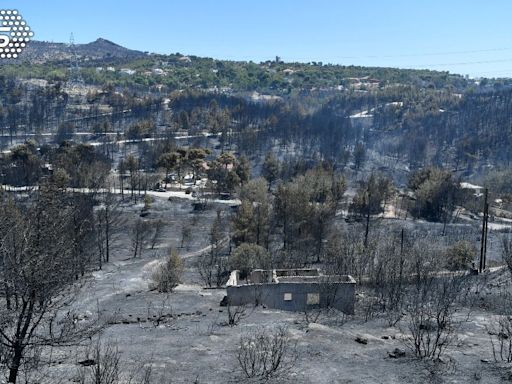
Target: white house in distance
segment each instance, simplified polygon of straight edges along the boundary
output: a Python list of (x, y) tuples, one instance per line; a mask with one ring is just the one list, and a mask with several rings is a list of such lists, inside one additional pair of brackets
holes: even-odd
[(178, 58), (178, 61), (182, 63), (191, 63), (192, 59), (191, 61), (190, 57), (186, 56), (181, 56), (182, 57)]
[(158, 75), (161, 76), (166, 75), (166, 73), (163, 69), (159, 68), (155, 68), (151, 70), (154, 75)]
[(479, 197), (483, 196), (482, 190), (483, 192), (484, 187), (477, 185), (472, 184), (467, 182), (461, 182), (459, 186), (463, 189), (473, 190), (474, 192), (474, 196)]
[(136, 72), (136, 70), (131, 69), (127, 68), (123, 68), (119, 71), (123, 74), (130, 75), (134, 75)]

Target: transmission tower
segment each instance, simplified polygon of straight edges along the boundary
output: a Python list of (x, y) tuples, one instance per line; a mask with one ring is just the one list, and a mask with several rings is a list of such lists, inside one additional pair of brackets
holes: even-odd
[(84, 86), (84, 82), (83, 80), (78, 62), (78, 58), (74, 41), (74, 36), (71, 32), (69, 43), (69, 48), (71, 55), (70, 59), (69, 74), (67, 85), (70, 88), (80, 88)]

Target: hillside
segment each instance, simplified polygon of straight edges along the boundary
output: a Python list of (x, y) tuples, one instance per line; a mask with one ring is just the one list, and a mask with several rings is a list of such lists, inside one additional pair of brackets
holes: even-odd
[[(346, 90), (365, 92), (399, 84), (403, 84), (440, 89), (449, 88), (463, 91), (471, 82), (459, 75), (440, 71), (342, 65), (318, 62), (301, 63), (297, 62), (284, 62), (278, 58), (259, 63), (240, 61), (219, 60), (177, 53), (165, 55), (161, 54), (148, 54), (123, 47), (103, 38), (99, 38), (93, 42), (85, 44), (76, 44), (74, 49), (86, 83), (95, 84), (110, 82), (124, 86), (139, 87), (158, 84), (170, 90), (188, 87), (197, 89), (233, 91), (255, 91), (283, 95), (287, 95), (296, 91), (312, 91), (334, 93)], [(72, 50), (68, 44), (38, 41), (34, 41), (27, 47), (18, 60), (0, 63), (0, 73), (16, 73), (16, 77), (37, 77), (65, 81), (68, 76), (67, 71), (71, 64)], [(116, 71), (98, 73), (97, 67), (115, 66)], [(123, 68), (135, 71), (127, 76), (120, 76), (119, 70)]]
[[(161, 55), (129, 50), (103, 38), (74, 48), (62, 43), (35, 42), (20, 60), (0, 66), (0, 320), (0, 382), (7, 371), (11, 382), (74, 382), (83, 384), (172, 383), (390, 383), (501, 382), (509, 377), (512, 358), (512, 281), (505, 265), (512, 271), (512, 151), (512, 83), (506, 79), (474, 79), (439, 71), (284, 62), (278, 59), (259, 63), (210, 59), (180, 54)], [(233, 289), (246, 289), (245, 302), (233, 301)], [(69, 78), (76, 54), (81, 81)], [(266, 301), (268, 287), (283, 289), (270, 301)], [(344, 309), (335, 305), (338, 298), (350, 304)], [(108, 383), (99, 375), (112, 372)]]
[(110, 58), (115, 58), (132, 59), (144, 56), (143, 52), (138, 51), (125, 48), (110, 41), (102, 38), (99, 38), (92, 42), (84, 44), (75, 44), (73, 49), (68, 43), (58, 43), (33, 40), (22, 53), (17, 61), (21, 62), (29, 60), (32, 64), (39, 64), (49, 62), (60, 62), (68, 60), (76, 53), (78, 60), (89, 61), (100, 60)]
[[(231, 136), (240, 150), (250, 150), (255, 141), (265, 149), (271, 144), (268, 137), (250, 136), (252, 131), (264, 132), (285, 145), (295, 145), (302, 161), (314, 161), (318, 156), (344, 167), (358, 144), (365, 150), (368, 168), (386, 170), (400, 183), (405, 183), (407, 174), (395, 169), (412, 171), (427, 165), (448, 167), (468, 177), (478, 176), (489, 169), (502, 167), (510, 161), (509, 144), (512, 138), (508, 129), (512, 120), (508, 113), (512, 100), (511, 79), (474, 79), (439, 71), (333, 65), (316, 62), (306, 63), (287, 63), (277, 59), (260, 63), (218, 60), (175, 53), (167, 55), (151, 54), (130, 50), (102, 38), (90, 43), (76, 45), (75, 50), (85, 87), (80, 90), (66, 89), (73, 50), (68, 45), (61, 43), (33, 42), (18, 63), (0, 65), (1, 84), (0, 101), (4, 107), (0, 119), (3, 129), (10, 125), (9, 136), (21, 132), (34, 135), (42, 129), (55, 133), (55, 122), (63, 118), (86, 123), (81, 129), (91, 131), (90, 124), (103, 125), (105, 120), (95, 115), (100, 108), (103, 113), (131, 112), (123, 117), (128, 121), (112, 117), (110, 124), (118, 123), (120, 132), (125, 132), (124, 124), (131, 123), (131, 119), (148, 118), (159, 120), (161, 125), (180, 127), (192, 134), (206, 131), (214, 134), (231, 130)], [(174, 113), (163, 122), (157, 106), (165, 97)], [(222, 110), (209, 110), (213, 102)], [(49, 84), (53, 87), (32, 87), (36, 84)]]

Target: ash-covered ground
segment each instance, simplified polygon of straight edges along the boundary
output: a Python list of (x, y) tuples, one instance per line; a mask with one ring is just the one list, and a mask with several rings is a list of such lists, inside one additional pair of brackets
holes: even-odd
[[(474, 277), (476, 289), (466, 304), (458, 307), (456, 315), (460, 321), (454, 340), (438, 362), (418, 360), (407, 346), (408, 326), (405, 320), (390, 328), (385, 319), (378, 316), (366, 320), (363, 308), (364, 295), (359, 293), (355, 316), (348, 316), (338, 313), (322, 316), (314, 323), (307, 322), (304, 314), (287, 312), (259, 307), (246, 309), (244, 317), (237, 326), (227, 326), (227, 309), (219, 304), (226, 293), (224, 289), (204, 289), (195, 265), (199, 252), (208, 251), (210, 226), (217, 214), (215, 209), (228, 210), (230, 206), (220, 205), (205, 211), (193, 213), (190, 201), (155, 199), (151, 206), (149, 218), (164, 220), (166, 224), (162, 239), (154, 249), (146, 249), (140, 258), (131, 258), (129, 227), (139, 216), (142, 205), (123, 206), (124, 230), (118, 235), (112, 261), (89, 277), (76, 304), (85, 318), (94, 316), (99, 312), (106, 323), (100, 339), (103, 345), (113, 345), (119, 352), (121, 370), (128, 371), (134, 367), (151, 366), (153, 383), (209, 383), (248, 382), (241, 371), (236, 357), (241, 336), (257, 329), (274, 329), (280, 326), (286, 326), (294, 359), (286, 371), (269, 381), (288, 383), (497, 383), (512, 379), (512, 372), (506, 364), (494, 362), (487, 326), (493, 317), (500, 313), (502, 294), (511, 290), (509, 273), (503, 268), (485, 275)], [(49, 382), (75, 382), (80, 371), (88, 370), (77, 363), (89, 357), (87, 342), (81, 347), (56, 348), (45, 356), (51, 361), (51, 368), (40, 375)], [(169, 248), (176, 248), (185, 262), (183, 281), (170, 295), (150, 290), (150, 272), (168, 253)], [(194, 229), (190, 242), (181, 249), (181, 229), (184, 223), (192, 223)], [(392, 354), (398, 348), (405, 356)]]

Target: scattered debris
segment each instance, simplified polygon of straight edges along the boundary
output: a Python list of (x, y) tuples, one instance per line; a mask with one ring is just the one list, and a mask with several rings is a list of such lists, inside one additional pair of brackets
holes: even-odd
[(96, 365), (96, 361), (93, 359), (85, 359), (87, 360), (79, 361), (78, 364), (83, 366), (86, 367), (94, 365)]
[(406, 354), (405, 350), (399, 348), (395, 348), (392, 352), (388, 352), (388, 356), (391, 358), (397, 358), (404, 357)]

